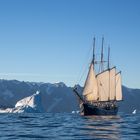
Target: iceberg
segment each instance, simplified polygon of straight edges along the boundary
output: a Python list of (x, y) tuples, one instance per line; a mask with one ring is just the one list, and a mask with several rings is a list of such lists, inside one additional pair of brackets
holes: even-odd
[(135, 109), (132, 113), (132, 114), (136, 114), (137, 110)]
[(16, 103), (15, 108), (10, 108), (3, 110), (4, 109), (0, 109), (0, 113), (44, 113), (45, 111), (42, 106), (41, 98), (41, 94), (38, 90), (36, 93), (19, 101)]

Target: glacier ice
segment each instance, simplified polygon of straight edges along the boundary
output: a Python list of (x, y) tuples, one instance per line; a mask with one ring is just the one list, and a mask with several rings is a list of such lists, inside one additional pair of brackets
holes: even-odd
[(10, 108), (3, 110), (5, 109), (0, 109), (0, 113), (44, 113), (45, 111), (42, 106), (41, 99), (41, 94), (38, 90), (36, 93), (31, 96), (25, 98), (21, 100), (16, 103), (15, 108)]

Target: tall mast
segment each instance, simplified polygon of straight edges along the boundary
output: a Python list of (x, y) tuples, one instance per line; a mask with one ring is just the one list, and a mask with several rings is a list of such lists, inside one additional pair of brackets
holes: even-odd
[(93, 39), (93, 60), (92, 61), (94, 62), (92, 62), (94, 66), (95, 62), (95, 36)]
[(108, 48), (108, 69), (110, 69), (110, 45)]
[(101, 71), (103, 71), (103, 62), (104, 64), (103, 57), (103, 53), (104, 49), (103, 51), (104, 47), (103, 49), (104, 45), (103, 47), (104, 43), (104, 37), (102, 37), (102, 43), (101, 56)]

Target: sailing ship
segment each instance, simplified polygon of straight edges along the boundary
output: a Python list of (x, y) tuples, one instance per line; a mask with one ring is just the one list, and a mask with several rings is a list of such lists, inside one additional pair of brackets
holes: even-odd
[[(117, 102), (122, 101), (122, 89), (121, 76), (121, 72), (116, 72), (116, 67), (110, 67), (110, 46), (108, 49), (108, 60), (106, 61), (104, 61), (104, 38), (102, 38), (102, 43), (101, 56), (100, 61), (96, 61), (95, 54), (95, 39), (94, 37), (93, 50), (93, 58), (90, 64), (89, 70), (85, 83), (83, 90), (82, 95), (78, 92), (76, 85), (73, 90), (80, 101), (80, 104), (81, 114), (86, 115), (116, 115), (119, 107)], [(100, 69), (98, 73), (97, 73), (95, 69), (97, 64)], [(107, 65), (105, 64), (107, 61)]]

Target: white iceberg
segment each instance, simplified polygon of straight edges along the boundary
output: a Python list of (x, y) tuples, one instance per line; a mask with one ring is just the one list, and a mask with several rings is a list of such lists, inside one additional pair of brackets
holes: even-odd
[(4, 109), (0, 109), (0, 113), (43, 113), (45, 112), (42, 106), (41, 99), (41, 94), (38, 90), (36, 93), (31, 96), (25, 98), (21, 100), (16, 103), (15, 108), (10, 108), (3, 110)]
[(135, 109), (132, 113), (132, 114), (136, 114), (137, 110)]

